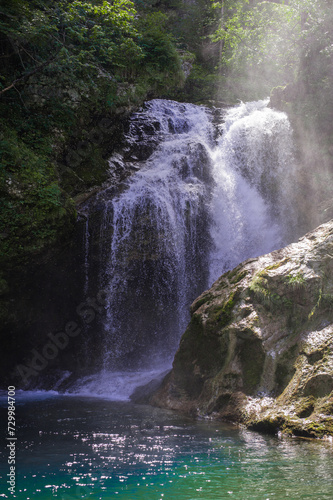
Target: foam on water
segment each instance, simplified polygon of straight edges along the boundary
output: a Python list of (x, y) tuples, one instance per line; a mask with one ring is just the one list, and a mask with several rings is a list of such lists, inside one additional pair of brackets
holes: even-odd
[(144, 386), (153, 380), (160, 378), (162, 374), (164, 374), (166, 370), (171, 369), (171, 366), (164, 366), (164, 370), (159, 369), (143, 371), (114, 372), (104, 371), (94, 375), (85, 377), (81, 379), (68, 391), (64, 394), (79, 396), (96, 397), (116, 401), (128, 401), (137, 387)]

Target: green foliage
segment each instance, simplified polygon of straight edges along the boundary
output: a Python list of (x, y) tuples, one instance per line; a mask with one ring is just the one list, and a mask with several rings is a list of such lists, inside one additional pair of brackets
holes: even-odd
[(286, 263), (290, 261), (290, 258), (287, 257), (282, 260), (277, 262), (274, 264), (268, 265), (270, 266), (265, 267), (264, 271), (266, 272), (271, 270), (275, 270), (277, 269)]
[(301, 93), (299, 105), (303, 116), (309, 116), (308, 127), (312, 127), (312, 131), (314, 130), (318, 131), (318, 138), (326, 148), (332, 140), (332, 119), (333, 107), (331, 98), (332, 84), (333, 52), (333, 33), (332, 29), (333, 17), (332, 5), (330, 1), (326, 0), (317, 0), (313, 2), (307, 1), (303, 7), (303, 25), (302, 36), (300, 42), (300, 69), (298, 77)]
[(72, 204), (59, 187), (54, 166), (44, 157), (37, 155), (22, 142), (13, 130), (6, 130), (0, 143), (1, 164), (0, 179), (1, 200), (0, 209), (0, 233), (1, 243), (0, 262), (4, 263), (14, 258), (21, 260), (25, 257), (26, 253), (35, 253), (41, 250), (51, 242), (55, 242), (60, 233), (66, 230), (70, 231), (75, 219), (75, 212)]
[(284, 296), (282, 296), (275, 292), (271, 286), (267, 278), (268, 277), (265, 270), (258, 273), (253, 279), (250, 285), (249, 289), (251, 294), (253, 294), (256, 299), (268, 309), (274, 311), (283, 307), (289, 310), (292, 306), (291, 300)]
[(37, 252), (56, 241), (63, 234), (70, 234), (75, 213), (69, 196), (104, 181), (107, 165), (101, 152), (102, 144), (92, 145), (88, 158), (74, 164), (69, 162), (68, 150), (75, 153), (76, 145), (82, 142), (102, 116), (111, 115), (121, 106), (141, 104), (148, 94), (171, 91), (173, 87), (182, 83), (181, 63), (173, 38), (169, 33), (167, 16), (151, 9), (139, 14), (131, 0), (73, 0), (54, 1), (48, 0), (3, 0), (0, 10), (0, 22), (1, 72), (0, 76), (1, 156), (0, 180), (2, 195), (0, 219), (0, 243), (2, 259), (15, 263), (15, 258), (23, 259), (25, 255)]
[(252, 281), (249, 288), (251, 292), (255, 295), (260, 302), (267, 305), (270, 305), (271, 301), (271, 293), (268, 288), (268, 283), (266, 279), (264, 277), (260, 276), (256, 276)]
[[(228, 0), (224, 2), (224, 15), (217, 31), (211, 37), (214, 42), (220, 41), (223, 47), (221, 64), (223, 71), (234, 83), (234, 97), (248, 96), (254, 98), (269, 94), (270, 89), (278, 83), (283, 84), (293, 80), (296, 72), (299, 58), (295, 47), (301, 35), (300, 11), (289, 4), (283, 2), (253, 1)], [(215, 8), (220, 6), (215, 2)]]
[[(70, 2), (40, 2), (40, 9), (33, 3), (27, 14), (21, 18), (19, 22), (13, 22), (11, 17), (4, 16), (0, 29), (6, 37), (8, 60), (8, 73), (4, 72), (0, 88), (6, 88), (13, 78), (13, 67), (15, 67), (15, 76), (22, 77), (36, 68), (36, 64), (48, 62), (42, 74), (52, 79), (54, 86), (64, 90), (68, 86), (87, 97), (98, 93), (102, 79), (104, 85), (112, 87), (114, 82), (138, 79), (149, 65), (157, 70), (180, 72), (180, 65), (173, 39), (166, 29), (167, 19), (165, 15), (159, 12), (148, 13), (143, 17), (138, 15), (131, 0), (115, 0), (111, 3), (106, 1), (76, 1)], [(14, 46), (16, 53), (10, 57), (10, 52)], [(71, 101), (62, 91), (62, 98)]]
[(198, 103), (204, 103), (210, 101), (214, 95), (219, 82), (219, 76), (211, 71), (204, 68), (203, 65), (197, 63), (194, 63), (190, 74), (186, 81), (185, 85), (180, 94), (180, 99), (190, 100), (191, 102)]
[(293, 275), (289, 274), (286, 278), (286, 283), (289, 287), (290, 286), (295, 289), (300, 289), (304, 287), (306, 283), (306, 281), (303, 275), (299, 272), (297, 272), (297, 273)]
[[(333, 57), (333, 33), (331, 28), (333, 20), (332, 6), (330, 0), (291, 0), (285, 1), (273, 0), (269, 1), (253, 0), (226, 0), (217, 2), (212, 0), (212, 6), (220, 15), (219, 28), (210, 36), (213, 42), (220, 43), (221, 55), (219, 70), (224, 84), (221, 89), (233, 98), (261, 98), (269, 93), (272, 87), (299, 81), (299, 97), (304, 99), (301, 112), (305, 115), (307, 106), (309, 116), (314, 115), (318, 117), (318, 126), (324, 131), (331, 128), (331, 108), (322, 97), (330, 94)], [(223, 3), (223, 15), (220, 7)]]
[(202, 49), (205, 44), (208, 34), (212, 32), (217, 25), (219, 14), (213, 9), (212, 9), (210, 0), (197, 0), (194, 2), (181, 2), (181, 4), (177, 10), (177, 18), (174, 19), (172, 29), (179, 41), (179, 42), (183, 44), (183, 48), (190, 48), (190, 50), (195, 52), (197, 57), (200, 62), (207, 70), (210, 65), (212, 56), (211, 52), (206, 52), (203, 56)]
[(175, 41), (171, 34), (167, 33), (166, 28), (168, 20), (167, 16), (159, 11), (154, 13), (150, 13), (143, 18), (139, 19), (138, 26), (142, 35), (139, 42), (142, 51), (146, 62), (162, 71), (175, 71), (179, 70), (179, 58), (174, 43)]
[(62, 51), (64, 59), (69, 58), (77, 65), (77, 69), (86, 67), (92, 70), (100, 65), (109, 71), (137, 64), (144, 57), (136, 41), (138, 33), (134, 25), (136, 12), (130, 0), (116, 0), (111, 4), (105, 1), (100, 5), (96, 5), (90, 2), (75, 1), (67, 5), (62, 14), (62, 30), (66, 35), (67, 41)]

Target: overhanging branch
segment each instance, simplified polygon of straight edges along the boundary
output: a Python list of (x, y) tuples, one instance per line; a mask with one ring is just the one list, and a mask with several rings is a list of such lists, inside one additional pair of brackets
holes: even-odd
[(0, 91), (0, 95), (1, 95), (13, 88), (18, 82), (23, 81), (27, 79), (47, 66), (54, 60), (55, 60), (57, 56), (53, 56), (49, 58), (49, 59), (26, 74), (15, 80), (7, 87), (3, 89)]

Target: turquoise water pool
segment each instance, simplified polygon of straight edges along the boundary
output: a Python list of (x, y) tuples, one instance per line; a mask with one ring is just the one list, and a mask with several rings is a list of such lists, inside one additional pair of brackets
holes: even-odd
[(16, 406), (17, 438), (16, 495), (9, 494), (6, 482), (8, 468), (5, 435), (6, 408), (1, 408), (1, 431), (4, 445), (1, 449), (1, 498), (36, 499), (48, 500), (53, 498), (66, 500), (81, 499), (166, 500), (206, 500), (210, 499), (265, 500), (306, 499), (326, 500), (333, 498), (333, 449), (330, 443), (266, 436), (220, 423), (205, 421), (194, 421), (169, 411), (123, 402), (113, 402), (105, 399), (40, 394), (18, 396)]

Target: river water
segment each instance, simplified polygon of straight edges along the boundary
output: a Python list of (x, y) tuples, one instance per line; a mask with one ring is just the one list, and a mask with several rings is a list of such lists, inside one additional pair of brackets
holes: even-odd
[[(6, 498), (50, 500), (54, 498), (66, 500), (82, 499), (163, 500), (226, 500), (268, 500), (303, 499), (328, 500), (332, 498), (333, 478), (332, 444), (315, 441), (265, 436), (222, 423), (203, 420), (195, 421), (172, 412), (126, 402), (116, 402), (105, 399), (62, 396), (55, 393), (34, 392), (17, 395), (17, 433), (16, 492), (14, 496), (8, 494), (5, 476), (8, 472), (5, 447), (1, 447), (1, 483), (0, 498)], [(1, 423), (5, 422), (5, 409), (1, 407)], [(5, 435), (1, 428), (1, 439)]]

